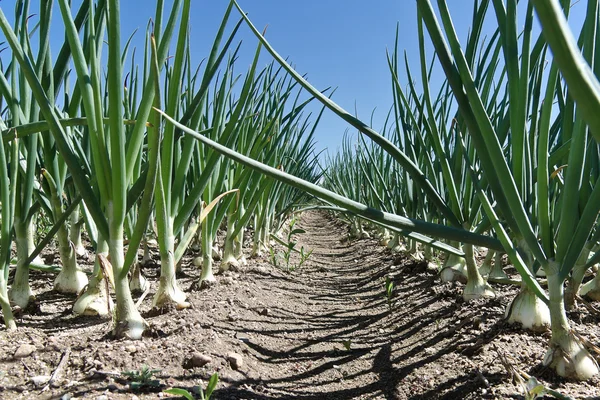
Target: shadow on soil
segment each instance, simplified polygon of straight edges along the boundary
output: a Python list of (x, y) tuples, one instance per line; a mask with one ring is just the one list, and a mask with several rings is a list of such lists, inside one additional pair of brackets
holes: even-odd
[[(293, 302), (273, 307), (269, 318), (241, 319), (233, 323), (223, 322), (215, 323), (214, 329), (232, 330), (241, 335), (270, 338), (265, 345), (254, 340), (246, 340), (248, 352), (261, 363), (285, 366), (294, 364), (310, 366), (275, 377), (246, 378), (234, 382), (235, 386), (215, 392), (219, 399), (341, 399), (370, 398), (401, 399), (463, 398), (465, 393), (472, 393), (483, 385), (472, 369), (434, 388), (423, 390), (422, 383), (404, 379), (417, 369), (438, 362), (441, 357), (456, 351), (474, 354), (485, 344), (490, 342), (504, 325), (495, 325), (479, 334), (462, 338), (461, 331), (470, 329), (477, 314), (464, 308), (459, 295), (448, 301), (448, 293), (437, 294), (433, 291), (435, 275), (426, 271), (424, 264), (406, 261), (395, 269), (396, 291), (392, 310), (388, 306), (383, 284), (396, 257), (369, 240), (362, 240), (352, 245), (332, 241), (329, 253), (322, 251), (313, 253), (305, 275), (313, 278), (309, 285), (298, 275), (269, 276), (271, 287), (286, 298), (313, 303), (310, 309), (298, 311)], [(331, 231), (339, 228), (327, 225), (311, 227), (312, 234), (303, 245), (310, 246), (322, 242), (322, 235), (331, 236)], [(289, 346), (275, 348), (271, 346), (275, 338), (288, 340)], [(421, 385), (418, 395), (409, 395), (411, 385)], [(501, 380), (506, 376), (487, 376), (487, 380)], [(366, 254), (366, 247), (372, 253), (374, 247), (380, 251), (375, 254)], [(352, 343), (347, 347), (342, 343), (350, 338)], [(260, 322), (260, 328), (248, 328)], [(399, 392), (400, 387), (406, 389), (404, 393)]]

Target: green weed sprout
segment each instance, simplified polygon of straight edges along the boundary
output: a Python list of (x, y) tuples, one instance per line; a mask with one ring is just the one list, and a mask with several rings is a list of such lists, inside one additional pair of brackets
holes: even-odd
[[(210, 400), (211, 397), (218, 383), (218, 373), (214, 373), (210, 378), (205, 392), (200, 386), (197, 387), (200, 395), (200, 400)], [(165, 393), (171, 394), (183, 397), (187, 400), (196, 400), (192, 393), (185, 389), (179, 388), (171, 388), (166, 390), (165, 389)]]
[(389, 309), (391, 310), (393, 306), (393, 295), (394, 287), (395, 287), (394, 283), (390, 277), (386, 277), (385, 286), (385, 293), (387, 300)]
[(141, 390), (151, 388), (156, 388), (160, 386), (160, 381), (156, 379), (153, 379), (156, 373), (161, 371), (158, 369), (150, 369), (146, 364), (139, 370), (135, 370), (122, 372), (122, 376), (123, 375), (127, 376), (130, 381), (129, 387), (134, 391)]
[[(291, 218), (289, 225), (289, 231), (287, 235), (287, 241), (282, 240), (271, 233), (271, 238), (284, 247), (284, 250), (276, 253), (274, 249), (271, 246), (270, 253), (271, 263), (277, 268), (281, 265), (280, 260), (283, 260), (283, 263), (288, 272), (294, 271), (296, 269), (301, 267), (311, 255), (313, 250), (306, 252), (303, 246), (301, 246), (299, 251), (296, 247), (298, 243), (293, 240), (293, 236), (299, 234), (304, 234), (305, 230), (298, 228), (294, 228), (297, 221), (296, 218)], [(291, 256), (293, 252), (299, 253), (300, 259), (297, 265), (293, 265), (291, 262)]]

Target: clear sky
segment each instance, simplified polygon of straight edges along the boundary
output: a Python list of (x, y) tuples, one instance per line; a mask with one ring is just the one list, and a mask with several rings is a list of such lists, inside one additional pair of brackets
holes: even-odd
[[(329, 87), (336, 88), (333, 100), (350, 112), (358, 111), (358, 116), (368, 123), (374, 110), (374, 129), (380, 129), (391, 104), (391, 80), (386, 58), (386, 49), (393, 49), (397, 25), (400, 30), (400, 48), (407, 50), (412, 59), (417, 57), (416, 22), (416, 2), (412, 0), (307, 0), (300, 2), (277, 0), (239, 0), (240, 5), (259, 29), (268, 25), (267, 38), (281, 55), (290, 59), (298, 72), (305, 74), (313, 86), (322, 89)], [(327, 110), (317, 130), (318, 149), (336, 150), (348, 125)], [(256, 40), (245, 26), (240, 36), (248, 49), (254, 50)], [(209, 8), (219, 9), (216, 1)], [(454, 1), (458, 4), (468, 3), (463, 1)]]
[[(292, 62), (300, 73), (305, 74), (311, 83), (320, 90), (330, 86), (338, 89), (332, 99), (352, 113), (356, 107), (359, 116), (368, 122), (372, 111), (377, 108), (374, 128), (379, 129), (391, 104), (391, 81), (386, 59), (386, 48), (393, 48), (396, 28), (399, 23), (401, 41), (400, 46), (416, 56), (416, 4), (414, 0), (306, 0), (299, 2), (284, 0), (239, 0), (240, 5), (260, 30), (268, 25), (267, 38), (277, 51)], [(205, 56), (228, 4), (228, 0), (192, 0), (192, 27), (193, 46), (197, 49), (198, 61)], [(317, 130), (318, 149), (328, 148), (335, 152), (348, 125), (327, 110)], [(145, 29), (145, 22), (154, 6), (148, 6), (146, 12), (142, 12), (144, 1), (126, 0), (122, 2), (124, 12), (133, 18), (126, 20), (130, 30), (135, 26)], [(244, 42), (237, 72), (244, 72), (254, 53), (258, 41), (244, 24), (237, 37)], [(263, 63), (271, 62), (271, 58), (264, 49)], [(235, 10), (232, 20), (236, 22), (239, 14)], [(316, 114), (320, 108), (315, 105), (312, 109)], [(460, 5), (464, 1), (454, 1)]]
[[(334, 101), (351, 112), (358, 111), (358, 116), (368, 123), (374, 109), (374, 129), (380, 129), (391, 103), (391, 81), (386, 59), (386, 49), (392, 50), (397, 25), (400, 33), (399, 49), (406, 51), (414, 69), (418, 67), (417, 17), (415, 0), (305, 0), (298, 2), (287, 0), (238, 0), (241, 6), (260, 30), (268, 25), (267, 38), (281, 55), (290, 59), (300, 73), (304, 74), (316, 88), (336, 87)], [(192, 18), (191, 31), (193, 56), (195, 66), (206, 56), (229, 0), (192, 0)], [(135, 29), (140, 28), (133, 41), (134, 45), (141, 45), (148, 20), (154, 16), (155, 0), (121, 0), (122, 14), (122, 36), (126, 39)], [(348, 125), (328, 111), (318, 129), (318, 149), (328, 148), (335, 152)], [(460, 40), (465, 41), (471, 20), (472, 0), (447, 0)], [(238, 73), (245, 72), (258, 43), (247, 26), (243, 25), (237, 38), (244, 42), (237, 68)], [(64, 37), (61, 31), (60, 13), (57, 4), (54, 11), (52, 44), (55, 55)], [(585, 12), (585, 1), (574, 4), (572, 15), (576, 19)], [(12, 17), (14, 0), (3, 0), (1, 6), (7, 16)], [(272, 61), (265, 51), (261, 64)], [(31, 13), (36, 13), (37, 1), (32, 1)], [(172, 0), (165, 0), (165, 9), (169, 10)], [(238, 15), (235, 10), (231, 21), (237, 21)], [(73, 0), (74, 8), (80, 4), (82, 0)], [(406, 78), (402, 76), (401, 80), (406, 84)]]
[[(412, 53), (416, 47), (416, 1), (380, 0), (371, 1), (357, 0), (308, 0), (301, 3), (277, 0), (252, 1), (247, 0), (239, 2), (257, 27), (268, 25), (267, 38), (281, 55), (290, 57), (299, 72), (307, 75), (308, 80), (317, 88), (322, 89), (329, 86), (337, 88), (333, 100), (350, 112), (358, 111), (358, 116), (368, 123), (374, 109), (374, 128), (380, 129), (391, 103), (391, 81), (386, 59), (386, 49), (393, 49), (397, 24), (400, 30), (401, 48), (406, 48)], [(349, 126), (327, 110), (318, 129), (319, 149), (328, 148), (333, 152), (341, 142), (342, 135)]]

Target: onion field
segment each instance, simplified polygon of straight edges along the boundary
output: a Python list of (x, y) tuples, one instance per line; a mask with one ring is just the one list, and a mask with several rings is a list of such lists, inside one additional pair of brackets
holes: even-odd
[[(192, 0), (153, 1), (144, 32), (125, 32), (120, 0), (13, 0), (0, 4), (0, 299), (3, 327), (0, 331), (0, 399), (85, 399), (181, 398), (192, 399), (406, 399), (597, 398), (600, 394), (600, 81), (600, 0), (587, 0), (581, 30), (569, 25), (570, 0), (475, 0), (461, 6), (472, 16), (467, 39), (459, 38), (446, 0), (416, 0), (418, 59), (406, 57), (399, 34), (380, 61), (388, 63), (391, 99), (383, 126), (377, 129), (335, 103), (335, 90), (317, 88), (281, 54), (235, 0), (230, 0), (207, 54), (192, 54), (192, 8), (201, 6)], [(319, 123), (325, 113), (335, 115), (350, 128), (335, 152), (318, 152)], [(65, 41), (51, 47), (51, 27), (59, 18)], [(254, 55), (249, 66), (238, 61), (241, 50), (250, 46)], [(253, 42), (239, 40), (240, 31), (252, 32)]]

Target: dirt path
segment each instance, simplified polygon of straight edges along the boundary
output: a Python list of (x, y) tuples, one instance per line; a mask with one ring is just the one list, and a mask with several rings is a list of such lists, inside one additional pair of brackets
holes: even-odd
[[(460, 299), (461, 287), (451, 284), (441, 285), (425, 266), (392, 254), (373, 240), (346, 241), (346, 226), (321, 213), (310, 212), (303, 215), (299, 224), (308, 232), (299, 237), (299, 246), (314, 250), (306, 264), (291, 274), (274, 267), (266, 260), (252, 260), (242, 271), (219, 276), (217, 284), (209, 289), (190, 293), (191, 309), (154, 316), (148, 314), (151, 296), (144, 301), (141, 310), (153, 328), (150, 336), (139, 342), (107, 339), (111, 323), (103, 320), (74, 318), (70, 313), (71, 299), (51, 294), (51, 275), (33, 274), (41, 307), (37, 314), (22, 316), (18, 333), (0, 333), (0, 399), (64, 398), (121, 399), (167, 397), (160, 391), (170, 387), (182, 387), (193, 391), (195, 385), (204, 385), (212, 373), (218, 372), (221, 379), (214, 399), (447, 399), (515, 398), (518, 393), (497, 354), (508, 354), (514, 367), (550, 379), (551, 375), (539, 367), (548, 336), (521, 333), (502, 322), (504, 306), (515, 293), (515, 288), (498, 287), (497, 299), (466, 304)], [(133, 391), (119, 374), (124, 371), (138, 370), (145, 365), (156, 370), (157, 387)], [(580, 398), (596, 398), (600, 380), (596, 379), (586, 383), (546, 382), (562, 392)], [(31, 377), (52, 374), (68, 350), (68, 363), (56, 386), (44, 391), (30, 382)], [(598, 345), (598, 319), (582, 310), (574, 327)], [(187, 260), (179, 281), (186, 292), (198, 276), (198, 270)], [(386, 275), (395, 281), (394, 304), (391, 311), (384, 293)], [(12, 356), (20, 345), (35, 345), (35, 353), (17, 360)], [(211, 360), (204, 366), (191, 368), (190, 359), (199, 360), (207, 356)], [(236, 370), (227, 358), (235, 352), (243, 362)], [(154, 283), (158, 272), (155, 265), (143, 270)]]
[[(344, 240), (345, 228), (315, 212), (303, 216), (300, 226), (308, 231), (299, 242), (313, 252), (308, 262), (298, 273), (269, 280), (264, 287), (259, 284), (259, 289), (270, 290), (273, 295), (262, 297), (273, 313), (268, 322), (251, 319), (240, 322), (237, 329), (253, 338), (248, 344), (251, 353), (261, 364), (261, 385), (271, 398), (292, 397), (296, 398), (334, 399), (368, 397), (387, 391), (387, 387), (395, 387), (388, 374), (389, 364), (385, 321), (388, 309), (382, 278), (389, 267), (391, 259), (381, 248), (374, 248), (370, 242), (350, 243)], [(256, 329), (248, 328), (257, 323)], [(228, 327), (236, 330), (233, 324)]]

